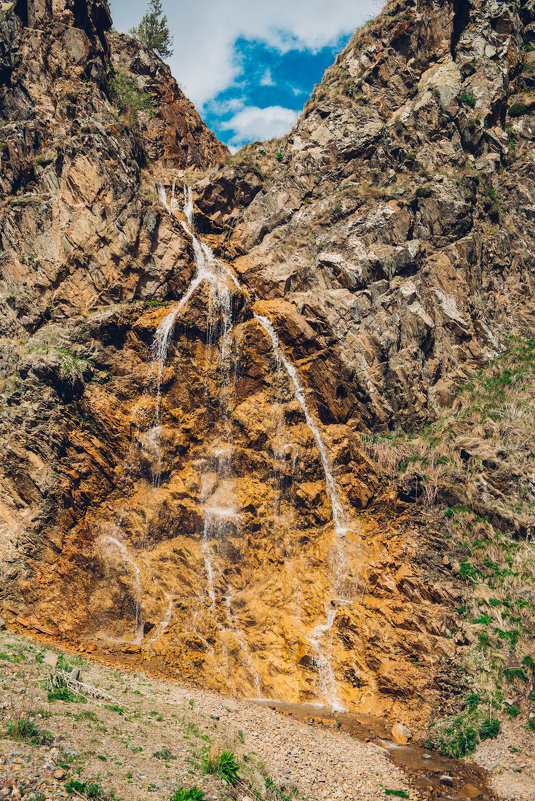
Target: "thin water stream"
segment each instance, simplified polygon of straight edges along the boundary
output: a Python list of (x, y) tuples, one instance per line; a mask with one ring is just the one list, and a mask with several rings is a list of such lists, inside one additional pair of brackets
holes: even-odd
[(467, 801), (472, 798), (478, 801), (496, 801), (496, 795), (489, 789), (487, 772), (473, 763), (442, 756), (416, 744), (397, 745), (392, 742), (389, 725), (382, 719), (362, 714), (343, 712), (333, 712), (330, 708), (313, 704), (295, 704), (277, 701), (260, 700), (256, 702), (311, 725), (347, 733), (363, 742), (374, 742), (385, 750), (394, 764), (406, 773), (412, 785), (426, 801)]

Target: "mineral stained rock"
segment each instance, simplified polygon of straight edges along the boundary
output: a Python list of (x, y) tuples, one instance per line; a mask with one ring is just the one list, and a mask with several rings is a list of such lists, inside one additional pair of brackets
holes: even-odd
[[(105, 0), (20, 2), (0, 7), (0, 339), (2, 463), (0, 467), (0, 611), (7, 624), (244, 695), (322, 702), (421, 723), (452, 689), (460, 647), (449, 635), (462, 588), (452, 575), (440, 531), (424, 525), (410, 492), (397, 492), (362, 443), (395, 430), (416, 431), (451, 405), (459, 385), (504, 348), (504, 334), (528, 336), (533, 324), (535, 63), (525, 46), (533, 37), (534, 4), (514, 1), (390, 2), (378, 18), (358, 31), (316, 88), (291, 134), (281, 142), (251, 144), (233, 159), (203, 123), (162, 62), (132, 38), (113, 32)], [(136, 112), (116, 89), (118, 75), (153, 107)]]

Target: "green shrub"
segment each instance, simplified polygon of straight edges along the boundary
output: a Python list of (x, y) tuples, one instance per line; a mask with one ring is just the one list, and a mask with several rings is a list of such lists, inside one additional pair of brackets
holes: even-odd
[(459, 100), (462, 104), (471, 107), (469, 108), (474, 108), (476, 104), (476, 98), (470, 93), (464, 92), (459, 95)]
[(89, 799), (97, 799), (100, 801), (117, 801), (117, 797), (113, 791), (109, 792), (105, 791), (99, 783), (94, 780), (82, 781), (71, 777), (65, 788), (68, 793), (73, 794), (80, 794)]
[(466, 561), (461, 561), (459, 567), (459, 574), (462, 579), (469, 581), (476, 582), (478, 578), (479, 572), (470, 562)]
[(224, 751), (220, 757), (220, 767), (219, 771), (221, 775), (229, 784), (233, 785), (237, 784), (239, 778), (239, 766), (233, 753), (229, 751)]
[(466, 698), (466, 704), (468, 712), (474, 712), (477, 708), (482, 697), (477, 693), (471, 692)]
[(140, 89), (135, 80), (123, 73), (118, 73), (113, 75), (110, 81), (110, 88), (121, 110), (133, 112), (135, 116), (139, 111), (145, 111), (150, 112), (154, 107), (155, 103), (155, 99), (153, 95)]
[(497, 719), (491, 719), (490, 717), (486, 717), (480, 726), (479, 731), (479, 735), (482, 740), (487, 739), (492, 739), (497, 737), (500, 731), (501, 726), (501, 722)]
[(236, 761), (234, 754), (229, 751), (223, 751), (222, 753), (215, 756), (209, 754), (205, 754), (202, 767), (204, 773), (211, 774), (218, 774), (227, 782), (232, 785), (236, 785), (240, 778), (239, 773), (239, 765)]
[(409, 793), (404, 790), (390, 789), (386, 789), (386, 787), (384, 791), (386, 796), (392, 796), (407, 799), (409, 799)]
[(276, 159), (279, 163), (280, 162), (282, 161), (284, 157), (282, 152), (278, 152), (276, 155)]
[(531, 731), (535, 731), (535, 718), (532, 718), (528, 720), (528, 729)]
[(527, 676), (522, 668), (507, 668), (504, 670), (504, 674), (507, 681), (513, 681), (517, 678), (523, 681), (529, 681)]
[(205, 796), (203, 791), (196, 787), (187, 788), (183, 787), (177, 790), (173, 795), (169, 801), (205, 801)]
[(82, 694), (74, 692), (65, 687), (56, 688), (56, 687), (48, 692), (48, 701), (58, 701), (78, 703), (86, 703), (87, 701), (86, 697)]
[(535, 660), (529, 655), (527, 655), (523, 657), (522, 661), (522, 665), (527, 668), (530, 669), (535, 672)]
[(55, 161), (54, 157), (37, 156), (34, 162), (36, 166), (46, 166)]
[(108, 705), (104, 705), (104, 708), (115, 712), (120, 715), (124, 715), (124, 711), (122, 707), (121, 707), (117, 704), (106, 704)]
[(447, 727), (436, 743), (431, 743), (432, 746), (437, 748), (440, 754), (457, 758), (462, 758), (473, 752), (477, 746), (478, 738), (478, 732), (474, 724), (467, 719), (461, 716), (457, 716), (451, 720), (451, 725)]

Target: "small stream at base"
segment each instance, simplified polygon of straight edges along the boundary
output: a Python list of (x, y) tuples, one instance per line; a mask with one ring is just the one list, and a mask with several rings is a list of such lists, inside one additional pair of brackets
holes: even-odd
[(429, 801), (496, 801), (496, 797), (488, 785), (488, 775), (485, 770), (472, 763), (443, 756), (415, 744), (396, 745), (391, 741), (390, 728), (385, 720), (362, 714), (334, 711), (328, 707), (312, 704), (301, 704), (278, 701), (250, 699), (263, 706), (314, 726), (323, 726), (334, 732), (344, 731), (362, 742), (373, 742), (383, 748), (393, 763), (406, 774), (412, 787), (417, 790), (421, 798)]

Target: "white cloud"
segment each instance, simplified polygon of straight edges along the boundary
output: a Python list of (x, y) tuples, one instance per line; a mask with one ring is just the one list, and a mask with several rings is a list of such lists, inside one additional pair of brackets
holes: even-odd
[[(378, 12), (384, 3), (380, 0), (272, 0), (254, 3), (249, 0), (201, 0), (185, 3), (180, 0), (163, 0), (163, 5), (174, 39), (174, 54), (169, 61), (174, 75), (184, 87), (186, 93), (199, 108), (233, 83), (239, 68), (233, 59), (236, 38), (260, 39), (283, 52), (295, 46), (304, 49), (317, 49), (334, 42), (344, 33), (348, 33)], [(139, 21), (146, 8), (147, 0), (111, 0), (111, 9), (116, 27), (120, 30), (127, 30)]]
[(276, 85), (272, 77), (271, 71), (268, 67), (268, 69), (266, 69), (260, 80), (260, 85), (263, 86), (272, 86)]
[(230, 142), (231, 146), (238, 146), (243, 143), (258, 140), (265, 140), (282, 136), (288, 132), (296, 121), (297, 115), (296, 111), (279, 106), (274, 106), (263, 108), (249, 106), (244, 108), (227, 121), (221, 124), (222, 128), (233, 131), (234, 135)]

